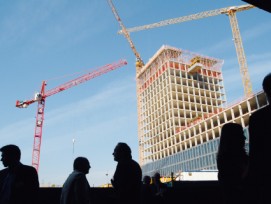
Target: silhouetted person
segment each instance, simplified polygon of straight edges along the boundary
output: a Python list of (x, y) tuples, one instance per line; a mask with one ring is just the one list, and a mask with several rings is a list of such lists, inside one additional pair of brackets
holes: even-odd
[(7, 145), (0, 148), (0, 150), (2, 153), (1, 161), (6, 168), (0, 171), (0, 204), (33, 204), (38, 202), (39, 182), (37, 172), (34, 167), (25, 165), (20, 162), (21, 152), (18, 146), (14, 145)]
[(160, 179), (161, 179), (160, 173), (156, 172), (153, 177), (153, 184), (152, 184), (154, 191), (154, 199), (155, 203), (160, 204), (165, 203), (166, 196), (167, 190), (167, 186), (164, 182), (163, 184)]
[(129, 146), (125, 143), (118, 143), (115, 148), (113, 153), (114, 159), (118, 163), (113, 177), (111, 180), (112, 185), (115, 190), (117, 194), (119, 204), (120, 203), (125, 204), (136, 203), (140, 203), (140, 198), (142, 181), (142, 172), (141, 168), (137, 162), (132, 159), (131, 150)]
[(235, 204), (245, 203), (245, 182), (247, 177), (248, 169), (248, 156), (245, 150), (245, 142), (246, 138), (245, 138), (242, 126), (238, 124), (234, 123), (228, 123), (222, 126), (219, 146), (217, 156), (218, 180), (221, 187), (224, 198), (225, 203), (228, 204), (237, 203)]
[(90, 187), (88, 182), (86, 176), (89, 172), (90, 166), (88, 159), (84, 157), (78, 157), (74, 160), (73, 167), (73, 172), (69, 175), (64, 184), (62, 190), (60, 200), (60, 204), (90, 204)]
[(249, 121), (249, 180), (252, 188), (250, 193), (254, 195), (251, 199), (254, 203), (270, 203), (270, 193), (269, 189), (271, 184), (270, 163), (271, 153), (270, 149), (271, 139), (271, 105), (270, 107), (271, 97), (271, 73), (268, 73), (263, 80), (262, 86), (267, 98), (270, 104), (266, 106), (258, 110), (251, 115)]
[(149, 204), (153, 203), (154, 199), (154, 193), (153, 189), (151, 185), (151, 177), (146, 175), (146, 176), (143, 177), (143, 182), (141, 190), (141, 204)]

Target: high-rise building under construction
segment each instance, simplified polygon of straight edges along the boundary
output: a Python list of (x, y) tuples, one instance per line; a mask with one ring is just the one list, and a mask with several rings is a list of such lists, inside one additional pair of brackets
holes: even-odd
[(216, 170), (216, 156), (221, 128), (226, 122), (235, 122), (241, 124), (244, 128), (244, 133), (248, 138), (248, 133), (247, 129), (249, 117), (254, 111), (268, 104), (263, 91), (242, 99), (236, 103), (229, 106), (226, 102), (226, 96), (223, 83), (222, 70), (223, 60), (218, 59), (167, 46), (162, 46), (143, 68), (137, 71), (138, 122), (139, 150), (139, 161), (142, 167), (144, 175), (152, 175), (158, 171), (161, 175), (168, 176), (173, 172), (175, 175), (183, 171)]

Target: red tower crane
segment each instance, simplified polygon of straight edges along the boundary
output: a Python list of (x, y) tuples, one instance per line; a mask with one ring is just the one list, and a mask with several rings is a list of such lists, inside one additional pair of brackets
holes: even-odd
[(22, 101), (17, 100), (16, 103), (16, 107), (21, 108), (25, 108), (29, 105), (35, 102), (39, 103), (38, 104), (36, 116), (36, 122), (35, 127), (34, 140), (32, 156), (32, 165), (37, 171), (38, 173), (39, 166), (40, 154), (42, 135), (42, 131), (44, 118), (44, 114), (45, 102), (46, 98), (53, 95), (70, 88), (80, 84), (94, 78), (106, 73), (112, 70), (114, 70), (128, 64), (126, 60), (120, 60), (120, 61), (105, 65), (97, 69), (65, 83), (47, 91), (45, 90), (45, 86), (47, 85), (46, 81), (42, 81), (42, 84), (40, 93), (36, 93), (33, 99)]

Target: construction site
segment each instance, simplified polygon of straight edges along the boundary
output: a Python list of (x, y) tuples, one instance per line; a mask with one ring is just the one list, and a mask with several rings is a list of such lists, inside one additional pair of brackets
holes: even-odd
[[(251, 5), (233, 6), (199, 13), (132, 28), (125, 27), (112, 1), (108, 0), (109, 5), (121, 28), (118, 33), (126, 38), (136, 58), (136, 83), (138, 123), (139, 161), (144, 175), (152, 175), (157, 172), (166, 177), (177, 175), (181, 172), (208, 170), (217, 170), (216, 156), (221, 128), (225, 123), (233, 122), (243, 125), (248, 147), (249, 137), (247, 128), (250, 115), (255, 111), (269, 104), (263, 92), (253, 93), (240, 33), (235, 13), (255, 8)], [(144, 63), (131, 38), (129, 33), (194, 20), (215, 16), (225, 14), (229, 17), (244, 90), (244, 97), (239, 101), (229, 105), (226, 98), (222, 69), (224, 61), (222, 60), (163, 44), (160, 49), (150, 58), (148, 62)], [(36, 118), (32, 159), (32, 165), (39, 171), (41, 142), (46, 98), (127, 64), (125, 59), (118, 62), (103, 66), (98, 69), (49, 90), (45, 90), (46, 81), (42, 82), (41, 90), (35, 95), (34, 99), (22, 101), (16, 100), (16, 107), (24, 108), (33, 103), (38, 102)]]
[[(254, 4), (231, 6), (224, 2), (219, 4), (227, 7), (210, 10), (205, 8), (216, 8), (213, 2), (205, 2), (194, 10), (194, 3), (189, 2), (189, 6), (177, 1), (164, 9), (165, 2), (145, 2), (137, 7), (138, 11), (131, 11), (138, 2), (113, 4), (114, 0), (86, 2), (81, 5), (73, 2), (53, 4), (39, 4), (35, 6), (9, 5), (4, 21), (0, 21), (3, 31), (9, 29), (14, 32), (5, 32), (11, 38), (0, 36), (5, 56), (12, 56), (4, 66), (12, 74), (2, 77), (7, 90), (5, 101), (9, 102), (8, 97), (12, 96), (13, 107), (22, 109), (36, 103), (35, 116), (30, 119), (22, 110), (19, 117), (7, 109), (3, 116), (8, 126), (0, 129), (3, 141), (21, 145), (24, 155), (32, 151), (31, 161), (39, 176), (39, 190), (36, 203), (59, 204), (64, 182), (73, 170), (72, 164), (77, 156), (89, 158), (92, 170), (85, 174), (89, 184), (88, 190), (93, 203), (118, 203), (118, 195), (114, 185), (114, 174), (118, 167), (117, 161), (112, 154), (113, 146), (118, 142), (126, 142), (130, 145), (134, 160), (136, 155), (142, 171), (142, 178), (146, 175), (151, 177), (158, 172), (161, 176), (160, 181), (167, 184), (167, 191), (164, 197), (165, 203), (201, 203), (216, 204), (224, 201), (218, 180), (217, 155), (221, 132), (223, 125), (230, 122), (240, 124), (246, 137), (245, 150), (249, 154), (249, 132), (248, 127), (250, 116), (256, 111), (269, 105), (264, 90), (256, 91), (254, 81), (258, 86), (260, 76), (270, 71), (270, 56), (269, 45), (265, 51), (257, 53), (259, 47), (246, 56), (238, 21), (238, 13), (257, 8)], [(124, 74), (116, 74), (103, 79), (92, 88), (81, 86), (82, 90), (57, 98), (58, 94), (127, 65), (128, 61), (124, 59), (100, 66), (90, 71), (80, 72), (78, 77), (65, 81), (48, 89), (49, 80), (40, 80), (40, 77), (51, 78), (60, 73), (69, 72), (76, 65), (76, 71), (92, 62), (95, 68), (99, 62), (125, 54), (131, 50), (129, 64), (135, 64)], [(167, 43), (162, 32), (157, 39), (152, 32), (148, 37), (147, 30), (224, 15), (229, 27), (224, 28), (224, 23), (207, 23), (194, 30), (190, 27), (175, 33), (171, 37), (176, 44)], [(252, 42), (262, 34), (270, 34), (271, 28), (262, 26), (265, 22), (258, 26), (259, 20), (245, 28), (253, 33), (246, 33)], [(128, 28), (123, 22), (119, 12), (128, 20), (127, 25), (150, 22), (149, 15), (154, 20), (161, 18), (191, 11), (195, 13), (152, 23)], [(141, 44), (145, 56), (152, 56), (145, 61), (131, 38), (130, 33), (145, 31)], [(19, 89), (23, 98), (36, 81), (41, 85), (32, 98), (28, 97), (24, 100), (13, 100)], [(226, 29), (231, 35), (214, 40), (214, 31), (225, 32)], [(34, 142), (30, 149), (26, 137), (34, 128)], [(251, 61), (257, 58), (258, 62), (252, 65), (254, 72), (249, 73), (247, 58)], [(226, 43), (232, 43), (232, 48), (227, 48), (225, 52), (215, 53)], [(191, 43), (196, 44), (196, 51), (184, 48)], [(44, 133), (45, 141), (44, 155), (40, 153)], [(238, 85), (233, 83), (229, 93), (227, 87), (230, 82), (240, 81)], [(35, 11), (31, 17), (24, 20), (23, 15)], [(231, 80), (233, 69), (237, 70), (238, 76)], [(51, 103), (46, 99), (52, 95), (57, 99)], [(127, 50), (119, 45), (126, 40)], [(200, 38), (205, 30), (208, 40)], [(239, 92), (230, 96), (233, 87)], [(237, 61), (227, 64), (228, 71), (225, 66), (227, 60)], [(14, 91), (10, 82), (14, 76)], [(51, 111), (47, 113), (46, 105), (51, 106)], [(159, 41), (159, 46), (149, 41)], [(212, 46), (217, 48), (205, 53)], [(23, 164), (27, 161), (28, 156), (24, 156)], [(254, 41), (250, 49), (257, 47)], [(18, 38), (17, 33), (26, 33)], [(189, 36), (193, 32), (197, 39)], [(25, 43), (26, 47), (16, 50)], [(207, 30), (209, 25), (215, 30)], [(38, 29), (38, 34), (30, 35)], [(253, 75), (261, 69), (261, 74)], [(109, 35), (113, 28), (116, 32)], [(262, 46), (265, 39), (258, 43)], [(17, 68), (22, 65), (21, 73)], [(160, 11), (167, 11), (162, 16)], [(22, 10), (21, 16), (16, 14)], [(65, 68), (57, 70), (57, 66)], [(183, 37), (184, 30), (188, 33)], [(52, 186), (50, 178), (54, 179)], [(59, 15), (62, 11), (63, 19)], [(236, 100), (227, 100), (231, 97)], [(14, 29), (17, 21), (18, 27)], [(14, 68), (9, 67), (14, 63)]]
[[(263, 91), (256, 93), (252, 93), (252, 86), (247, 68), (247, 64), (237, 20), (236, 13), (254, 8), (252, 5), (245, 5), (228, 7), (215, 10), (207, 11), (178, 18), (166, 20), (150, 24), (127, 29), (122, 22), (111, 0), (108, 1), (115, 16), (121, 27), (119, 34), (122, 34), (128, 41), (132, 50), (137, 58), (136, 67), (137, 93), (138, 125), (139, 155), (139, 162), (142, 167), (143, 175), (152, 175), (157, 172), (166, 177), (170, 177), (170, 175), (177, 175), (181, 172), (208, 170), (217, 170), (216, 157), (221, 129), (224, 124), (230, 122), (241, 124), (244, 129), (244, 133), (247, 139), (246, 148), (249, 152), (248, 145), (249, 141), (248, 128), (249, 117), (255, 111), (267, 105), (268, 103)], [(219, 15), (226, 13), (229, 17), (244, 90), (244, 97), (233, 104), (228, 105), (223, 82), (223, 74), (222, 72), (223, 60), (200, 54), (166, 45), (163, 45), (145, 65), (130, 37), (130, 33), (183, 22), (193, 20)]]
[[(106, 0), (120, 28), (117, 35), (122, 35), (128, 43), (132, 52), (136, 58), (135, 62), (137, 111), (137, 126), (139, 163), (142, 168), (143, 175), (152, 175), (158, 171), (164, 178), (177, 177), (183, 172), (188, 175), (192, 172), (210, 171), (217, 172), (216, 157), (222, 126), (230, 121), (242, 125), (246, 139), (246, 150), (249, 151), (248, 146), (249, 142), (248, 125), (250, 115), (255, 111), (269, 104), (263, 91), (253, 93), (251, 80), (249, 75), (246, 57), (236, 15), (236, 14), (256, 7), (249, 4), (211, 10), (140, 26), (128, 28), (124, 25), (112, 0)], [(234, 45), (237, 57), (244, 93), (243, 97), (233, 103), (228, 103), (224, 84), (223, 71), (224, 60), (169, 45), (162, 45), (147, 62), (144, 62), (131, 38), (130, 33), (206, 18), (225, 14), (229, 20)], [(32, 152), (32, 164), (39, 172), (40, 156), (44, 121), (45, 103), (47, 98), (128, 64), (126, 60), (118, 60), (120, 61), (108, 64), (49, 90), (46, 90), (47, 81), (42, 81), (40, 91), (35, 94), (34, 98), (27, 100), (16, 100), (16, 108), (25, 108), (34, 103), (38, 104), (35, 120), (34, 142)]]

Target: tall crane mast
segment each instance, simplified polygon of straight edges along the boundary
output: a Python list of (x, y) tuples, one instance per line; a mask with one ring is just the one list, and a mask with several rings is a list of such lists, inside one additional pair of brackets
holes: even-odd
[(249, 74), (248, 69), (247, 62), (243, 46), (240, 32), (237, 20), (236, 13), (237, 9), (236, 11), (234, 8), (228, 10), (228, 14), (230, 21), (233, 37), (233, 38), (235, 45), (237, 56), (237, 57), (239, 64), (242, 82), (243, 83), (244, 91), (245, 96), (248, 97), (253, 94), (252, 87), (252, 83), (251, 83)]
[[(140, 55), (136, 49), (134, 43), (133, 43), (129, 33), (126, 29), (126, 28), (122, 22), (122, 21), (112, 1), (113, 0), (108, 0), (108, 3), (112, 11), (122, 30), (125, 37), (129, 43), (131, 49), (136, 57), (136, 73), (139, 74), (140, 72), (140, 71), (144, 65), (144, 63)], [(137, 102), (137, 106), (138, 116), (141, 116), (141, 102), (140, 87), (140, 83), (138, 78), (136, 76), (136, 84)], [(139, 143), (139, 164), (143, 164), (143, 149), (141, 139), (139, 135), (142, 135), (140, 134), (138, 134), (139, 138), (138, 137)], [(141, 130), (139, 117), (138, 120), (138, 133), (140, 133)]]
[(85, 74), (79, 77), (65, 83), (47, 91), (46, 92), (45, 88), (47, 84), (46, 81), (42, 81), (41, 90), (39, 93), (36, 93), (33, 99), (22, 101), (17, 100), (16, 103), (16, 107), (21, 108), (26, 108), (31, 104), (37, 102), (38, 104), (36, 116), (36, 122), (35, 127), (34, 140), (32, 156), (32, 165), (37, 171), (38, 173), (40, 158), (41, 145), (42, 137), (42, 133), (44, 118), (45, 101), (47, 97), (51, 96), (58, 93), (68, 89), (97, 77), (110, 71), (121, 67), (127, 64), (127, 60), (118, 60), (120, 61), (109, 64), (103, 66), (95, 70)]
[(252, 93), (252, 85), (248, 71), (248, 68), (244, 51), (241, 37), (236, 16), (236, 12), (248, 10), (254, 8), (255, 8), (255, 6), (247, 4), (248, 5), (234, 6), (228, 7), (207, 11), (201, 12), (199, 13), (181, 17), (165, 20), (159, 22), (141, 26), (134, 27), (125, 29), (125, 32), (123, 29), (117, 32), (120, 34), (135, 32), (164, 26), (195, 20), (218, 15), (223, 14), (225, 14), (229, 16), (234, 41), (241, 74), (242, 81), (244, 89), (244, 93), (246, 97), (250, 96)]

